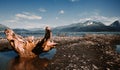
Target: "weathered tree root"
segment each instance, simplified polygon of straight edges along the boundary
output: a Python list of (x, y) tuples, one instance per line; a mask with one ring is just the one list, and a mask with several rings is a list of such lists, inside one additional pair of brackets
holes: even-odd
[(50, 49), (55, 48), (53, 47), (57, 44), (55, 43), (52, 41), (51, 42), (52, 33), (50, 28), (48, 27), (46, 27), (45, 31), (45, 35), (43, 39), (41, 41), (39, 40), (35, 41), (34, 37), (32, 36), (31, 36), (24, 38), (22, 36), (15, 34), (15, 32), (11, 29), (6, 29), (5, 32), (6, 37), (12, 47), (15, 52), (17, 52), (20, 57), (27, 57), (25, 58), (35, 57), (39, 55), (40, 53), (49, 51)]

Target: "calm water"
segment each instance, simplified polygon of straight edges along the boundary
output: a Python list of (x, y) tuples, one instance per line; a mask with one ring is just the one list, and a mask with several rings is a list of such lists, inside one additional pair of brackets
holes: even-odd
[(120, 45), (116, 45), (116, 50), (119, 54), (120, 52)]
[(63, 35), (61, 34), (68, 36), (82, 36), (88, 34), (119, 34), (120, 36), (120, 32), (61, 32), (59, 33), (54, 33), (55, 36), (60, 35), (58, 34)]
[(18, 58), (16, 53), (13, 51), (4, 52), (0, 52), (0, 70), (41, 70), (45, 68), (48, 64), (52, 58), (53, 58), (56, 53), (56, 49), (53, 49), (48, 52), (40, 54), (38, 58), (31, 59), (27, 59), (23, 58), (25, 59), (21, 58)]
[[(120, 36), (120, 32), (53, 32), (53, 35), (56, 36), (82, 36), (88, 34), (119, 34)], [(36, 36), (34, 37), (44, 36), (44, 35), (43, 31), (42, 33), (38, 32), (39, 33), (35, 32), (28, 32), (20, 33), (22, 32), (17, 32), (17, 34), (24, 36)], [(2, 32), (0, 32), (0, 37), (5, 37), (5, 34)]]

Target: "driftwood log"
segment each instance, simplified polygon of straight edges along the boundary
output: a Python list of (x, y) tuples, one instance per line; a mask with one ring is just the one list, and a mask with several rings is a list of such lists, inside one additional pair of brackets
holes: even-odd
[(43, 39), (42, 40), (38, 40), (36, 41), (33, 36), (25, 37), (25, 38), (17, 34), (11, 29), (6, 29), (5, 32), (6, 37), (12, 47), (15, 52), (17, 52), (20, 57), (27, 57), (25, 58), (33, 57), (37, 57), (40, 53), (49, 51), (50, 50), (57, 44), (55, 43), (51, 40), (52, 34), (51, 29), (48, 27), (46, 27), (45, 30), (45, 35)]

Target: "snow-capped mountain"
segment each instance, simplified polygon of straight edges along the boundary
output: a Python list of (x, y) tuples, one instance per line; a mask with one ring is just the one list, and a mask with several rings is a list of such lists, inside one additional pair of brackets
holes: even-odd
[(105, 26), (102, 22), (92, 21), (88, 20), (90, 21), (87, 21), (83, 23), (81, 23), (85, 26)]
[[(88, 21), (81, 23), (77, 23), (66, 26), (57, 27), (53, 30), (55, 31), (59, 31), (70, 32), (86, 32), (91, 31), (92, 32), (105, 31), (120, 31), (120, 25), (119, 21), (116, 21), (114, 22), (109, 26), (104, 25), (102, 22), (94, 21), (88, 20), (90, 21)], [(118, 28), (119, 26), (119, 30)], [(116, 28), (116, 26), (117, 26), (117, 27)]]

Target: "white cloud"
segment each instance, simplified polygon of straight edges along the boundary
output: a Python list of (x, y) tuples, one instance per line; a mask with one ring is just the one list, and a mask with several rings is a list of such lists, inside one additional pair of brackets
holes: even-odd
[(38, 20), (43, 18), (40, 16), (35, 15), (31, 14), (20, 14), (22, 13), (14, 15), (18, 18), (24, 19), (28, 19), (33, 20), (35, 19)]
[[(35, 28), (41, 28), (42, 27), (43, 28), (47, 25), (43, 24), (42, 24), (31, 22), (33, 23), (27, 22), (25, 26), (24, 27), (28, 28), (26, 29)], [(29, 23), (29, 24), (28, 25), (28, 23)]]
[[(41, 26), (40, 22), (42, 21), (38, 21), (42, 19), (42, 17), (37, 15), (32, 14), (32, 13), (27, 12), (23, 12), (21, 13), (15, 14), (11, 19), (3, 20), (2, 22), (6, 25), (11, 28), (28, 28), (41, 27)], [(42, 24), (42, 26), (43, 26), (43, 25)]]
[(15, 22), (4, 22), (4, 26), (5, 25), (11, 28), (22, 28), (26, 29), (33, 28), (42, 28), (46, 26), (45, 24), (39, 21), (32, 21), (26, 20), (28, 21), (23, 20), (19, 20)]
[(18, 21), (16, 20), (6, 20), (3, 22), (12, 23), (16, 23)]
[(37, 9), (41, 12), (46, 12), (47, 10), (43, 8), (42, 8)]
[(58, 17), (54, 18), (57, 20), (60, 18)]
[(29, 20), (41, 20), (42, 18), (43, 17), (32, 14), (28, 12), (24, 12), (21, 14), (22, 13), (15, 14), (14, 18), (8, 20), (4, 20), (5, 23), (16, 23), (22, 20), (26, 21)]
[(55, 18), (56, 20), (60, 19), (60, 17), (66, 12), (64, 10), (60, 10), (59, 9), (58, 14)]
[(29, 12), (21, 12), (28, 15), (32, 14)]
[(60, 14), (64, 14), (65, 13), (64, 10), (60, 10), (59, 13)]
[(80, 0), (69, 0), (72, 2), (78, 2)]

